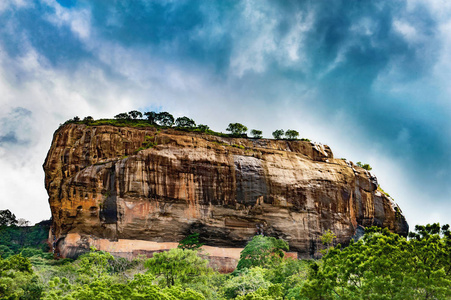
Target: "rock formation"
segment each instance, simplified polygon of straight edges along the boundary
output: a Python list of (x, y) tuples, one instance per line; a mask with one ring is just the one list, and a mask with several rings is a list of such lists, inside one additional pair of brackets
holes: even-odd
[(299, 253), (300, 257), (317, 257), (322, 246), (320, 236), (329, 228), (337, 235), (337, 243), (347, 244), (359, 226), (378, 225), (404, 235), (408, 233), (408, 226), (400, 209), (393, 200), (377, 189), (377, 180), (371, 173), (345, 160), (335, 159), (329, 147), (305, 141), (233, 138), (227, 138), (198, 133), (148, 127), (89, 126), (81, 124), (67, 124), (57, 130), (44, 164), (45, 178), (53, 220), (51, 240), (62, 256), (73, 257), (93, 246), (125, 256), (175, 247), (180, 240), (191, 233), (197, 232), (209, 248), (208, 252), (237, 258), (237, 249), (242, 248), (251, 237), (257, 233), (281, 238), (289, 242), (290, 250)]

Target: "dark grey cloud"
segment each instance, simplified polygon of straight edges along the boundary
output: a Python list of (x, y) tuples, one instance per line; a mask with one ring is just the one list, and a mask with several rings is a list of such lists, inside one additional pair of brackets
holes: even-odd
[(2, 144), (17, 144), (19, 143), (19, 139), (17, 137), (16, 133), (12, 131), (9, 132), (5, 134), (0, 136), (0, 146), (2, 146)]
[(24, 108), (20, 107), (15, 107), (4, 116), (0, 118), (0, 147), (5, 147), (7, 148), (21, 146), (26, 146), (30, 144), (31, 138), (29, 134), (32, 112)]

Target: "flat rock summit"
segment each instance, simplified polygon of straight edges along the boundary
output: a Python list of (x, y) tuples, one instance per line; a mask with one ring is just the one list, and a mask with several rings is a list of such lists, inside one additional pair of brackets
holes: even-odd
[(336, 159), (328, 146), (302, 141), (219, 137), (202, 133), (154, 127), (123, 127), (107, 125), (91, 126), (73, 123), (61, 126), (54, 134), (53, 141), (44, 164), (46, 188), (48, 192), (53, 224), (50, 239), (55, 251), (64, 257), (75, 257), (92, 246), (125, 257), (130, 257), (176, 247), (179, 241), (190, 234), (198, 233), (210, 256), (225, 259), (237, 259), (237, 254), (256, 233), (284, 239), (289, 243), (290, 250), (304, 258), (318, 257), (323, 246), (320, 237), (329, 228), (337, 237), (336, 243), (348, 244), (351, 238), (363, 227), (377, 225), (403, 235), (408, 233), (408, 226), (399, 206), (378, 188), (376, 177), (368, 171), (342, 159)]

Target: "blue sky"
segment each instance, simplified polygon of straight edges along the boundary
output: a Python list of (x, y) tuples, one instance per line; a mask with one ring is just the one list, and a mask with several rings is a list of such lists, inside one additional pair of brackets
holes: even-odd
[(5, 0), (0, 5), (0, 126), (0, 209), (10, 208), (17, 216), (37, 222), (50, 216), (44, 184), (42, 165), (54, 131), (59, 124), (74, 116), (111, 117), (118, 113), (137, 109), (142, 111), (165, 110), (177, 116), (188, 116), (219, 131), (224, 131), (229, 122), (240, 122), (251, 128), (261, 129), (267, 138), (276, 129), (296, 129), (306, 138), (329, 145), (336, 156), (369, 163), (383, 188), (399, 203), (411, 226), (431, 222), (451, 223), (451, 83), (451, 2), (444, 0), (370, 1), (143, 1)]

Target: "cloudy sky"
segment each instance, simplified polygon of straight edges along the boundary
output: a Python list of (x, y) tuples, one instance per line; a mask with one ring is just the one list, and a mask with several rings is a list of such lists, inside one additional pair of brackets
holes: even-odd
[(176, 117), (185, 115), (218, 131), (224, 131), (229, 122), (240, 122), (251, 128), (261, 129), (267, 138), (276, 129), (297, 129), (303, 137), (331, 146), (335, 156), (370, 163), (381, 185), (401, 207), (410, 225), (434, 222), (451, 223), (451, 4), (448, 0), (326, 1), (149, 1), (1, 0), (0, 5), (0, 153), (0, 209), (10, 209), (17, 217), (36, 222), (50, 217), (42, 167), (53, 133), (61, 123), (73, 116), (103, 118), (135, 109), (143, 111), (169, 111)]

